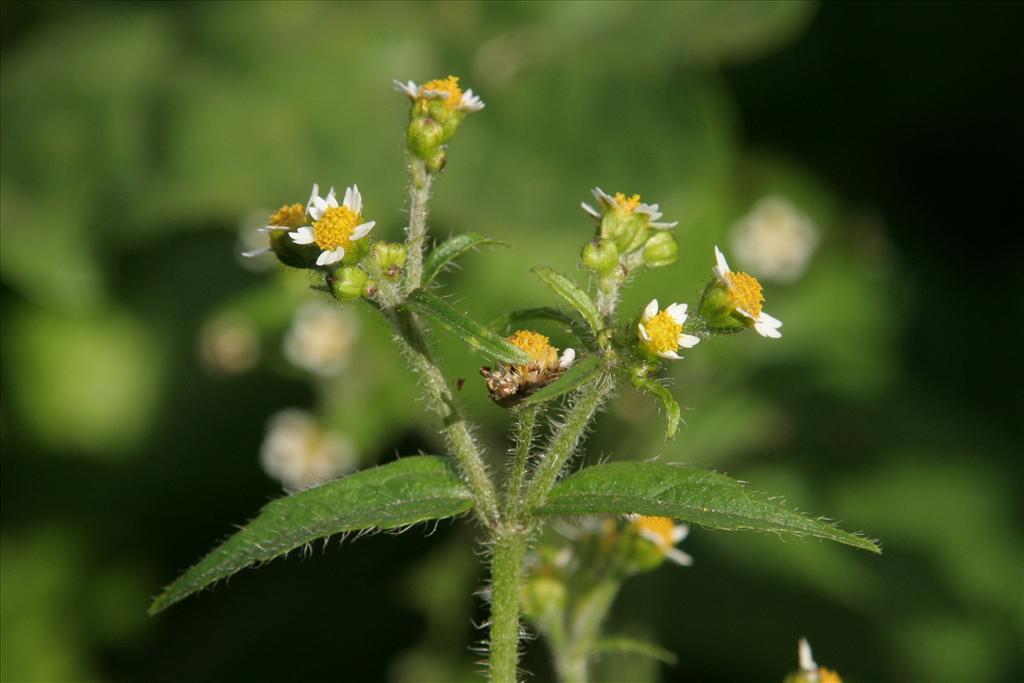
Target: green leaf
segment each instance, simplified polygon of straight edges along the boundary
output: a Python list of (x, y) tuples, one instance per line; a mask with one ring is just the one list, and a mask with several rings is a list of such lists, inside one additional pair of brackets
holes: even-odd
[(595, 354), (591, 354), (574, 363), (565, 373), (556, 380), (535, 392), (522, 401), (521, 405), (533, 405), (549, 401), (572, 391), (597, 378), (604, 369), (604, 364), (601, 358)]
[(488, 324), (489, 328), (501, 334), (511, 334), (514, 328), (519, 328), (523, 321), (546, 320), (556, 323), (568, 334), (580, 342), (584, 341), (580, 331), (585, 328), (582, 321), (553, 307), (535, 307), (537, 308), (517, 309), (500, 315)]
[(615, 636), (602, 638), (593, 648), (595, 652), (602, 653), (634, 654), (655, 659), (669, 665), (675, 665), (678, 661), (676, 655), (672, 652), (659, 646), (632, 638)]
[(666, 416), (667, 423), (666, 434), (666, 439), (672, 439), (675, 435), (681, 417), (680, 406), (666, 387), (654, 380), (650, 379), (643, 379), (636, 382), (637, 387), (657, 397), (662, 403)]
[(602, 318), (591, 297), (568, 278), (546, 267), (538, 266), (533, 268), (533, 272), (547, 285), (575, 309), (579, 312), (595, 332), (601, 331), (604, 327)]
[(206, 556), (165, 589), (150, 606), (149, 613), (155, 614), (190, 595), (253, 564), (266, 562), (321, 538), (344, 532), (372, 529), (394, 529), (429, 520), (449, 518), (466, 512), (474, 506), (472, 496), (449, 459), (435, 456), (411, 456), (278, 499), (266, 505), (257, 517)]
[(466, 233), (454, 236), (434, 247), (424, 260), (422, 281), (425, 288), (448, 264), (466, 252), (480, 246), (489, 245), (509, 246), (502, 241), (493, 239), (477, 233)]
[(410, 310), (438, 323), (460, 338), (476, 350), (505, 363), (524, 364), (529, 363), (531, 359), (525, 352), (511, 344), (495, 332), (454, 309), (450, 304), (418, 288), (410, 294), (404, 305)]
[(539, 512), (545, 515), (620, 514), (634, 513), (675, 518), (718, 530), (749, 530), (792, 534), (834, 541), (877, 553), (882, 551), (876, 543), (862, 536), (846, 532), (829, 523), (786, 509), (778, 502), (762, 494), (749, 490), (740, 482), (718, 473), (661, 463), (615, 462), (583, 469), (557, 483)]

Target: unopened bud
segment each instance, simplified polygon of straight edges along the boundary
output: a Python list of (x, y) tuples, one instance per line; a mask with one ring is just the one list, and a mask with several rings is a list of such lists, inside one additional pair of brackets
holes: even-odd
[(604, 215), (601, 228), (601, 237), (613, 240), (620, 254), (626, 254), (641, 247), (647, 238), (649, 230), (646, 216), (633, 213), (623, 216), (614, 211), (610, 211)]
[(663, 267), (673, 264), (678, 259), (678, 242), (672, 233), (665, 231), (658, 231), (645, 242), (643, 250), (643, 257), (645, 265), (652, 268)]
[(619, 253), (614, 243), (609, 240), (600, 239), (585, 244), (581, 254), (581, 261), (585, 267), (600, 274), (606, 274), (615, 269), (619, 262)]
[(440, 145), (444, 142), (445, 134), (443, 127), (436, 119), (429, 117), (418, 117), (411, 120), (407, 132), (409, 149), (416, 156), (422, 159), (428, 159), (436, 153)]
[(365, 272), (358, 268), (353, 266), (344, 266), (334, 272), (331, 284), (332, 292), (337, 299), (344, 301), (357, 299), (364, 295), (364, 288), (368, 281), (368, 277)]
[(427, 168), (431, 173), (437, 173), (444, 169), (447, 162), (447, 153), (442, 149), (440, 149), (432, 156), (424, 160)]
[(393, 280), (398, 278), (405, 263), (407, 255), (405, 247), (399, 243), (379, 242), (374, 244), (372, 253), (380, 272), (386, 277)]

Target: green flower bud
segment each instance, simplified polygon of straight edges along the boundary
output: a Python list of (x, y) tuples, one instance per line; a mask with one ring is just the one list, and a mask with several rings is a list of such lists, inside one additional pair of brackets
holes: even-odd
[(445, 150), (440, 149), (432, 156), (424, 160), (428, 171), (432, 173), (437, 173), (444, 169), (447, 162), (447, 155)]
[(343, 266), (334, 272), (331, 281), (331, 288), (335, 297), (343, 301), (358, 299), (364, 294), (364, 289), (369, 277), (359, 268), (351, 266)]
[(626, 254), (641, 247), (647, 238), (649, 230), (647, 217), (639, 214), (628, 214), (623, 216), (613, 211), (605, 214), (602, 220), (601, 231), (601, 237), (613, 240), (620, 254)]
[(744, 330), (753, 323), (750, 319), (737, 312), (727, 287), (720, 281), (714, 278), (706, 287), (699, 305), (699, 315), (710, 331), (718, 333), (734, 333)]
[(614, 243), (608, 240), (601, 239), (584, 244), (581, 255), (581, 261), (585, 267), (600, 274), (608, 274), (617, 267), (619, 262), (619, 253)]
[(678, 242), (672, 233), (665, 231), (658, 231), (645, 242), (642, 254), (645, 265), (652, 268), (663, 267), (673, 264), (678, 259)]
[(389, 279), (394, 280), (398, 278), (405, 263), (407, 255), (405, 247), (397, 243), (379, 242), (373, 245), (372, 253), (377, 267), (382, 274)]
[(428, 117), (416, 117), (411, 120), (408, 128), (407, 137), (408, 146), (412, 154), (422, 159), (427, 159), (436, 153), (439, 147), (446, 139), (445, 132), (442, 126), (436, 119)]

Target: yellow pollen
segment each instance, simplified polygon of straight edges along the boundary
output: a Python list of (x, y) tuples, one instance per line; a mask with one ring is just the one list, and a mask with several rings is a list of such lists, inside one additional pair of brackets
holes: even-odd
[(448, 97), (443, 100), (445, 105), (448, 109), (452, 109), (458, 106), (461, 102), (462, 96), (462, 92), (458, 85), (459, 77), (450, 75), (445, 79), (437, 79), (429, 81), (421, 86), (420, 91), (428, 90), (448, 93)]
[(315, 243), (323, 250), (332, 250), (342, 246), (348, 251), (352, 245), (351, 235), (356, 227), (362, 222), (361, 216), (345, 206), (327, 208), (319, 221), (313, 223), (314, 239)]
[(550, 345), (548, 337), (529, 330), (519, 330), (507, 338), (508, 342), (525, 352), (535, 361), (548, 368), (558, 366), (558, 351)]
[(645, 531), (659, 539), (658, 545), (663, 548), (667, 548), (673, 545), (673, 533), (675, 528), (675, 524), (673, 519), (666, 517), (641, 516), (633, 521), (634, 527), (639, 531)]
[(823, 667), (818, 670), (819, 683), (842, 683), (840, 676), (834, 671)]
[(641, 197), (637, 193), (627, 198), (623, 193), (619, 192), (615, 194), (616, 210), (622, 214), (631, 214), (641, 202)]
[(682, 331), (682, 326), (670, 316), (667, 310), (663, 310), (642, 324), (650, 339), (644, 343), (655, 353), (663, 353), (674, 351), (678, 348), (678, 338)]
[(301, 204), (284, 205), (272, 214), (269, 220), (269, 225), (286, 227), (291, 228), (297, 228), (305, 224), (306, 208)]
[(734, 307), (741, 308), (756, 318), (761, 312), (764, 299), (761, 285), (755, 277), (743, 272), (729, 272), (727, 275), (730, 285), (728, 289), (730, 302)]

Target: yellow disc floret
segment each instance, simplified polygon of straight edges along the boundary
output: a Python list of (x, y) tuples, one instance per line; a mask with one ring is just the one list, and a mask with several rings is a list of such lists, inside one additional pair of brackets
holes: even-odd
[(537, 363), (546, 368), (557, 367), (558, 363), (558, 354), (557, 349), (550, 345), (548, 337), (529, 330), (519, 330), (507, 338), (508, 342), (525, 352)]
[(623, 193), (619, 192), (615, 194), (616, 209), (620, 214), (627, 215), (632, 213), (641, 202), (641, 197), (637, 193), (627, 198)]
[(362, 223), (361, 215), (344, 206), (326, 208), (320, 220), (313, 223), (314, 241), (323, 250), (332, 250), (343, 246), (347, 251), (352, 245), (351, 235), (356, 227)]
[(647, 516), (640, 516), (633, 520), (633, 524), (637, 531), (646, 532), (645, 537), (653, 537), (658, 539), (657, 545), (663, 549), (670, 547), (674, 544), (673, 539), (673, 535), (675, 528), (675, 523), (673, 519), (667, 517)]
[(678, 347), (678, 338), (684, 328), (664, 309), (642, 324), (649, 338), (645, 343), (654, 353), (665, 353), (675, 351)]
[(842, 683), (840, 676), (834, 671), (823, 667), (818, 669), (818, 677), (819, 683)]
[(726, 277), (730, 280), (728, 289), (730, 302), (735, 308), (741, 308), (755, 318), (760, 315), (764, 300), (761, 283), (754, 277), (744, 272), (729, 272)]
[(450, 109), (454, 108), (460, 104), (462, 99), (462, 92), (458, 85), (459, 77), (450, 75), (445, 79), (435, 79), (423, 84), (420, 89), (421, 93), (425, 91), (430, 91), (447, 93), (447, 97), (443, 100), (446, 107)]
[(301, 204), (284, 205), (272, 214), (269, 220), (269, 225), (293, 228), (297, 228), (305, 224), (306, 208)]

